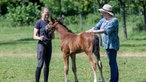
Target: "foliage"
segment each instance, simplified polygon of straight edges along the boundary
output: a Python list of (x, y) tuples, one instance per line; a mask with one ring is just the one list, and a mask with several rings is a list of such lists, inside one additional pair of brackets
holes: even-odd
[(17, 4), (21, 2), (25, 2), (23, 1), (27, 2), (29, 0), (0, 0), (0, 14), (4, 15), (5, 14), (7, 13), (7, 7), (9, 4), (9, 3), (13, 4)]
[(137, 3), (140, 8), (141, 6), (141, 9), (140, 9), (144, 17), (144, 25), (146, 29), (146, 0), (134, 0), (135, 2), (136, 3)]
[(79, 16), (77, 15), (73, 16), (69, 16), (64, 18), (63, 23), (67, 25), (72, 24), (78, 24), (79, 22)]
[(96, 24), (101, 18), (101, 17), (100, 13), (96, 13), (98, 14), (88, 14), (85, 18), (85, 20), (83, 20), (84, 24)]
[(128, 15), (127, 18), (127, 22), (128, 20), (127, 25), (131, 25), (131, 28), (133, 29), (129, 29), (133, 32), (137, 32), (138, 33), (142, 31), (146, 31), (144, 24), (144, 19), (141, 19), (144, 17), (141, 15), (136, 16), (138, 15)]
[[(41, 0), (45, 5), (46, 6), (50, 9), (53, 15), (55, 14), (58, 15), (63, 15), (61, 14), (68, 16), (72, 15), (76, 15), (80, 13), (85, 14), (90, 13), (94, 11), (93, 4), (94, 6), (94, 0), (55, 0), (57, 1), (51, 0)], [(45, 4), (48, 3), (50, 4)]]
[[(99, 14), (99, 13), (95, 14), (89, 14), (85, 16), (84, 16), (83, 20), (83, 24), (94, 24), (98, 22), (101, 17)], [(73, 15), (75, 16), (70, 16), (64, 17), (63, 23), (67, 25), (72, 24), (80, 25), (79, 24), (80, 19), (79, 21), (79, 15)]]
[[(0, 8), (3, 9), (5, 9), (1, 7), (4, 7), (8, 5), (8, 11), (9, 9), (7, 16), (5, 16), (2, 14), (0, 18), (1, 26), (4, 27), (12, 25), (12, 26), (21, 25), (32, 25), (33, 21), (34, 21), (39, 18), (40, 14), (38, 8), (40, 9), (42, 6), (37, 6), (41, 4), (35, 4), (35, 2), (39, 2), (43, 5), (49, 8), (52, 13), (53, 18), (54, 17), (58, 17), (64, 15), (65, 17), (63, 22), (67, 25), (72, 26), (76, 25), (76, 27), (81, 27), (78, 29), (75, 28), (75, 30), (79, 30), (76, 32), (80, 32), (81, 29), (84, 31), (89, 27), (93, 26), (96, 22), (97, 23), (100, 18), (100, 16), (94, 14), (98, 13), (98, 9), (102, 7), (104, 3), (105, 4), (108, 3), (113, 6), (113, 10), (115, 14), (121, 22), (122, 17), (120, 13), (124, 13), (119, 9), (122, 9), (120, 5), (119, 1), (121, 1), (125, 8), (125, 16), (126, 22), (124, 23), (123, 23), (125, 27), (127, 26), (127, 27), (131, 25), (132, 25), (132, 22), (135, 21), (132, 30), (133, 31), (143, 30), (143, 24), (141, 23), (145, 23), (145, 27), (146, 25), (146, 16), (145, 12), (146, 2), (145, 0), (107, 0), (55, 0), (57, 1), (51, 0), (38, 0), (33, 2), (33, 8), (32, 6), (27, 9), (24, 8), (25, 7), (30, 6), (30, 3), (25, 4), (24, 2), (32, 2), (32, 0), (1, 0), (0, 3)], [(144, 22), (143, 21), (139, 21), (139, 19), (133, 20), (127, 20), (130, 19), (126, 16), (131, 15), (140, 15), (140, 14), (144, 15)], [(131, 21), (130, 24), (130, 25), (126, 25), (128, 24), (127, 21)], [(23, 10), (26, 12), (30, 13), (28, 14), (24, 13), (24, 12), (22, 13)], [(124, 30), (124, 33), (127, 33), (125, 32), (129, 30)], [(0, 14), (2, 12), (5, 10), (1, 11), (0, 10)], [(7, 24), (8, 21), (11, 24)], [(84, 23), (86, 26), (86, 28), (85, 28)], [(9, 2), (10, 4), (10, 5), (8, 4)], [(4, 19), (8, 18), (7, 19), (7, 20)], [(136, 22), (137, 24), (137, 25), (135, 24)], [(85, 29), (82, 29), (84, 27)], [(138, 20), (139, 22), (136, 21)], [(23, 8), (22, 10), (22, 6)], [(140, 19), (142, 19), (141, 17)], [(3, 5), (5, 6), (2, 6)], [(131, 31), (131, 28), (130, 29)]]
[(31, 3), (29, 2), (27, 6), (27, 4), (22, 2), (22, 4), (21, 2), (19, 6), (17, 3), (15, 8), (11, 3), (7, 8), (9, 13), (6, 15), (7, 19), (9, 19), (11, 21), (12, 25), (12, 26), (21, 25), (28, 25), (34, 23), (34, 21), (36, 21), (40, 15), (39, 16), (40, 12), (38, 8), (39, 6), (36, 4)]
[(120, 13), (120, 8), (119, 4), (115, 3), (116, 2), (111, 0), (109, 3), (110, 4), (112, 4), (112, 8), (114, 13), (116, 14)]
[(136, 25), (135, 29), (134, 27), (133, 29), (134, 33), (136, 30), (136, 32), (140, 32), (146, 30), (145, 25), (144, 27), (143, 21), (139, 21)]
[(136, 3), (140, 6), (143, 7), (145, 5), (146, 8), (146, 1), (144, 0), (134, 0), (132, 1)]

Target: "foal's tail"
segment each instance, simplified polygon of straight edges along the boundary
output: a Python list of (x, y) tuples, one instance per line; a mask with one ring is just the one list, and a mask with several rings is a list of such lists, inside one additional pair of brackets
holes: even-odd
[(94, 37), (93, 46), (93, 52), (96, 57), (97, 61), (97, 64), (99, 68), (102, 68), (102, 64), (100, 58), (100, 53), (99, 40), (98, 36), (96, 36)]
[(96, 56), (99, 61), (100, 59), (100, 53), (99, 40), (98, 36), (95, 35), (93, 43), (93, 52), (95, 56)]

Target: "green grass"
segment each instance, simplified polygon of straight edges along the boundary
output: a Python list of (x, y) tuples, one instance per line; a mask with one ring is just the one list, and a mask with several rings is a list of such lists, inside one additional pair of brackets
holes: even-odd
[[(0, 43), (0, 55), (9, 54), (13, 54), (26, 53), (31, 54), (36, 52), (36, 47), (37, 41), (33, 39), (33, 27), (31, 26), (27, 27), (13, 27), (15, 28), (9, 27), (10, 28), (6, 27), (0, 27), (0, 38), (1, 36)], [(143, 32), (134, 34), (135, 33), (129, 33), (128, 40), (124, 40), (121, 32), (119, 33), (120, 37), (120, 52), (126, 52), (128, 49), (128, 52), (145, 52), (146, 50), (146, 42), (145, 44), (146, 38), (146, 33), (144, 30)], [(60, 41), (57, 35), (56, 34), (56, 38), (53, 41), (53, 52), (58, 53), (60, 53), (60, 47), (59, 49), (60, 43)], [(73, 28), (69, 28), (72, 30), (72, 29), (75, 30), (74, 26), (70, 25), (72, 26), (68, 26)], [(103, 47), (101, 47), (101, 51), (103, 52), (104, 51)], [(79, 33), (80, 32), (74, 31), (75, 33)], [(84, 30), (87, 29), (86, 27)]]
[[(34, 82), (34, 76), (36, 65), (36, 58), (34, 57), (0, 57), (0, 78), (0, 82)], [(119, 82), (145, 82), (146, 80), (145, 74), (146, 72), (146, 65), (145, 67), (146, 60), (145, 62), (146, 57), (118, 57), (119, 73)], [(82, 54), (78, 54), (77, 57), (77, 74), (80, 82), (93, 82), (93, 74), (88, 58)], [(50, 68), (50, 73), (49, 82), (62, 82), (64, 81), (63, 60), (62, 56), (56, 56), (58, 55), (54, 56), (53, 56), (51, 61)], [(109, 68), (108, 64), (107, 57), (103, 56), (101, 57), (103, 64), (103, 72), (106, 82), (110, 81), (109, 80)], [(71, 68), (71, 63), (70, 61), (69, 80), (71, 82), (75, 81), (74, 80), (73, 74)], [(99, 77), (99, 72), (97, 69), (98, 77), (98, 81), (101, 80), (100, 75)], [(42, 69), (41, 80), (43, 82), (43, 71)], [(83, 56), (80, 56), (81, 55)]]
[(20, 28), (22, 27), (17, 28), (19, 27), (14, 28), (10, 27), (11, 28), (5, 27), (4, 28), (0, 28), (0, 38), (1, 36), (0, 43), (0, 54), (12, 54), (27, 53), (34, 53), (35, 51), (36, 42), (37, 41), (33, 40), (32, 36), (33, 34), (33, 30), (32, 32), (33, 28), (31, 27), (24, 27)]
[[(34, 82), (34, 76), (36, 65), (36, 49), (37, 41), (33, 39), (33, 26), (23, 27), (25, 26), (21, 27), (0, 27), (0, 82)], [(128, 40), (124, 40), (123, 37), (123, 31), (121, 27), (119, 31), (120, 41), (120, 49), (118, 55), (118, 61), (120, 77), (119, 76), (120, 80), (119, 82), (146, 82), (146, 76), (145, 78), (146, 70), (146, 65), (145, 67), (146, 61), (145, 62), (146, 56), (142, 57), (136, 56), (131, 57), (119, 56), (122, 54), (127, 54), (129, 55), (137, 53), (139, 54), (144, 53), (146, 52), (146, 32), (144, 31), (137, 33), (129, 31), (128, 32)], [(56, 34), (56, 38), (53, 41), (53, 54), (50, 67), (50, 76), (49, 78), (50, 82), (62, 82), (64, 81), (63, 62), (62, 54), (60, 50), (60, 42)], [(85, 54), (78, 54), (77, 57), (77, 70), (78, 77), (80, 82), (93, 82), (93, 73), (90, 66), (88, 58), (86, 56), (82, 56)], [(103, 64), (103, 71), (105, 78), (106, 82), (108, 82), (110, 77), (109, 70), (108, 61), (106, 56), (103, 56), (105, 52), (103, 47), (101, 47), (101, 51), (102, 57), (101, 57)], [(68, 27), (76, 33), (82, 32), (88, 29), (90, 29), (89, 27), (93, 25), (87, 25), (83, 26), (83, 30), (78, 29), (76, 29), (80, 27), (76, 27), (79, 25), (72, 26), (74, 25), (69, 25)], [(70, 66), (69, 75), (69, 82), (73, 82), (73, 74)], [(41, 76), (41, 81), (43, 81), (43, 73)], [(100, 81), (100, 78), (98, 74), (98, 78)], [(99, 74), (99, 71), (96, 72)], [(71, 67), (71, 63), (70, 61), (70, 65)], [(130, 26), (131, 25), (127, 26), (130, 27)]]

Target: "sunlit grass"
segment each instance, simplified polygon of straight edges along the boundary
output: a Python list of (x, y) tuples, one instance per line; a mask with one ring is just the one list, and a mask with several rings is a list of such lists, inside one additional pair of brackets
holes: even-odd
[[(36, 57), (0, 57), (0, 71), (0, 82), (34, 82), (34, 75), (36, 67)], [(119, 57), (117, 58), (119, 69), (119, 82), (145, 82), (146, 80), (145, 74), (146, 72), (146, 65), (145, 67), (146, 60), (145, 62), (146, 57)], [(81, 56), (84, 54), (78, 54), (77, 57), (77, 71), (78, 77), (80, 82), (93, 82), (93, 73), (88, 58), (85, 56)], [(63, 82), (64, 80), (64, 71), (63, 60), (62, 56), (58, 55), (56, 55), (52, 57), (50, 67), (50, 72), (49, 81), (52, 82)], [(108, 61), (106, 56), (102, 56), (101, 58), (103, 63), (103, 72), (106, 82), (110, 81), (109, 80), (110, 75), (109, 70)], [(71, 62), (70, 61), (69, 74), (69, 81), (73, 82), (74, 80), (74, 78), (71, 66)], [(98, 77), (98, 81), (101, 80), (98, 69), (97, 71)], [(43, 71), (42, 69), (41, 80), (42, 82), (43, 80)]]
[[(21, 27), (0, 27), (0, 82), (34, 82), (34, 75), (36, 67), (36, 49), (37, 41), (33, 39), (33, 26), (23, 27), (25, 26)], [(120, 27), (120, 33), (119, 31), (120, 41), (120, 49), (118, 53), (118, 63), (119, 67), (120, 81), (118, 82), (146, 82), (146, 76), (145, 78), (146, 70), (146, 65), (145, 67), (146, 62), (146, 60), (145, 62), (146, 57), (135, 57), (137, 56), (129, 57), (121, 56), (121, 54), (126, 54), (130, 55), (134, 53), (137, 54), (145, 53), (146, 51), (146, 32), (134, 33), (133, 33), (128, 30), (128, 40), (124, 40), (123, 37), (122, 27)], [(52, 82), (64, 82), (63, 60), (61, 51), (60, 50), (60, 42), (58, 37), (56, 34), (56, 37), (53, 41), (53, 56), (51, 61), (50, 70), (50, 74), (49, 81)], [(82, 54), (78, 54), (77, 57), (77, 71), (78, 77), (80, 82), (93, 82), (93, 73), (88, 59), (84, 53)], [(103, 71), (105, 78), (106, 82), (108, 82), (110, 77), (109, 70), (108, 61), (103, 47), (101, 47), (101, 55), (102, 55), (101, 59), (103, 63)], [(81, 30), (76, 24), (75, 26), (71, 25), (67, 26), (76, 33), (82, 32), (85, 31), (91, 28), (89, 27), (93, 25), (87, 25), (83, 26), (83, 30)], [(69, 80), (71, 82), (73, 82), (74, 79), (71, 67), (71, 63), (70, 61)], [(42, 69), (41, 81), (43, 81), (43, 71)], [(100, 81), (100, 77), (98, 74), (98, 78)], [(99, 71), (96, 72), (99, 74)]]
[[(33, 39), (33, 26), (28, 26), (30, 27), (11, 27), (7, 28), (9, 27), (0, 28), (0, 38), (1, 36), (0, 43), (0, 52), (1, 56), (3, 54), (9, 53), (7, 54), (10, 54), (29, 53), (27, 54), (35, 53), (36, 51), (36, 49), (37, 41)], [(127, 52), (125, 51), (132, 52), (145, 52), (146, 50), (146, 45), (145, 41), (146, 39), (146, 35), (145, 37), (146, 32), (141, 32), (141, 33), (137, 35), (136, 33), (135, 35), (133, 34), (128, 35), (130, 36), (128, 40), (125, 40), (120, 38), (120, 52)], [(52, 41), (53, 43), (53, 52), (57, 53), (58, 52), (60, 53), (61, 52), (60, 49), (60, 41), (58, 37), (58, 35), (54, 35), (56, 36), (54, 40)], [(101, 51), (104, 52), (103, 46), (102, 48), (101, 46)]]

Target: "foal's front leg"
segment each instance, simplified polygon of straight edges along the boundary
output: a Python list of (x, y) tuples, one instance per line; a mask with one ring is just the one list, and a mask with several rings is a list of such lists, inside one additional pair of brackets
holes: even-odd
[(69, 56), (67, 54), (63, 54), (64, 62), (64, 72), (65, 78), (65, 82), (68, 82), (68, 76), (69, 64)]
[(76, 54), (71, 54), (70, 57), (71, 55), (72, 65), (72, 70), (74, 74), (74, 76), (75, 82), (78, 82), (78, 80), (76, 72), (77, 71), (76, 68)]

